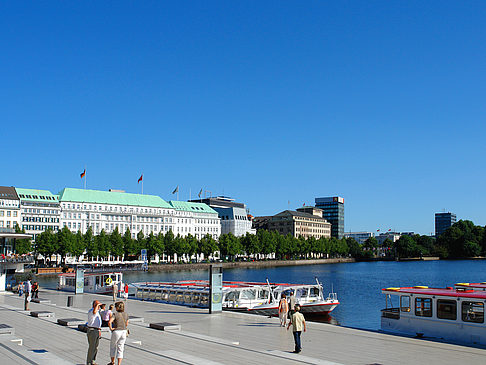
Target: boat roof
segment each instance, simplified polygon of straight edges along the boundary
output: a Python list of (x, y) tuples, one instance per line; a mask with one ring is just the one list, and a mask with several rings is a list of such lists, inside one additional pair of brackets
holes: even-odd
[[(287, 287), (289, 288), (306, 287), (314, 287), (318, 284), (299, 284), (277, 283), (255, 282), (231, 281), (223, 281), (223, 286), (226, 288), (244, 288), (263, 287), (267, 288), (269, 284), (272, 288), (279, 287), (283, 288)], [(197, 287), (195, 288), (209, 287), (209, 280), (186, 280), (185, 281), (167, 282), (145, 282), (133, 283), (134, 286), (148, 286), (167, 287), (192, 288)]]
[[(120, 272), (114, 272), (110, 271), (112, 272), (92, 272), (86, 273), (85, 271), (84, 275), (85, 277), (87, 276), (104, 275), (119, 274), (123, 274)], [(74, 271), (73, 273), (60, 273), (59, 276), (75, 276), (75, 275)]]
[(383, 294), (392, 294), (396, 293), (411, 294), (438, 296), (458, 297), (467, 298), (486, 299), (486, 291), (477, 291), (464, 289), (460, 288), (456, 289), (451, 287), (441, 288), (430, 288), (426, 286), (417, 286), (413, 287), (391, 287), (382, 289)]
[(455, 286), (458, 287), (464, 287), (475, 288), (486, 289), (486, 282), (483, 282), (479, 283), (456, 283)]

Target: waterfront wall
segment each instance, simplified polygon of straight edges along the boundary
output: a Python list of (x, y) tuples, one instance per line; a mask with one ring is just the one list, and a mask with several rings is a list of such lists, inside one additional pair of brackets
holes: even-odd
[[(348, 263), (355, 262), (355, 258), (334, 258), (332, 259), (322, 259), (300, 260), (278, 260), (258, 261), (236, 262), (222, 262), (223, 269), (236, 268), (259, 268), (283, 266), (315, 265), (320, 264)], [(174, 271), (197, 270), (207, 270), (212, 263), (194, 263), (192, 264), (151, 264), (149, 267), (149, 271)]]

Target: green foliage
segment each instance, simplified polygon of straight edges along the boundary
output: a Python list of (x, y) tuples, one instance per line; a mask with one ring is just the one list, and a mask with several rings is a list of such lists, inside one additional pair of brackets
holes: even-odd
[(56, 233), (57, 239), (57, 244), (56, 248), (55, 253), (61, 256), (61, 261), (63, 265), (65, 262), (65, 258), (67, 254), (73, 252), (75, 242), (74, 235), (68, 227), (64, 227)]
[(483, 256), (486, 252), (484, 244), (484, 228), (480, 226), (475, 226), (473, 222), (466, 220), (460, 220), (451, 227), (446, 230), (442, 235), (437, 238), (437, 245), (442, 248), (442, 252), (449, 258), (457, 258), (479, 256), (482, 252)]
[[(15, 243), (15, 247), (16, 253), (22, 255), (22, 254), (26, 254), (32, 251), (32, 246), (31, 239), (17, 239)], [(15, 226), (15, 232), (17, 233), (21, 233), (25, 234), (25, 230), (24, 229), (20, 229), (20, 228), (17, 223)]]
[(204, 256), (205, 259), (208, 259), (210, 255), (211, 255), (218, 250), (218, 247), (216, 242), (212, 236), (208, 234), (207, 234), (201, 239), (200, 244), (200, 252), (205, 255)]
[(111, 253), (114, 256), (120, 257), (124, 255), (124, 243), (123, 239), (118, 230), (117, 226), (112, 233), (110, 235), (109, 239), (110, 243)]
[(44, 231), (39, 235), (37, 236), (36, 241), (36, 248), (37, 252), (47, 258), (54, 254), (57, 250), (57, 238), (50, 227), (48, 229)]

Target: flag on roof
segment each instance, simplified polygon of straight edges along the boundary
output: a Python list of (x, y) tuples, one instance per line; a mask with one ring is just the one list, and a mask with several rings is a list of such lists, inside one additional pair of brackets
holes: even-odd
[(173, 194), (177, 193), (179, 190), (179, 186), (177, 186), (172, 193)]
[(381, 229), (377, 229), (377, 232), (381, 231), (379, 230)]
[(200, 198), (203, 191), (202, 187), (199, 193), (198, 194), (199, 199)]
[(142, 180), (143, 182), (143, 173), (138, 180), (138, 182), (139, 184)]
[(86, 173), (86, 169), (84, 169), (84, 170), (80, 175), (81, 179), (85, 177)]
[(391, 231), (391, 229), (388, 229), (388, 231)]

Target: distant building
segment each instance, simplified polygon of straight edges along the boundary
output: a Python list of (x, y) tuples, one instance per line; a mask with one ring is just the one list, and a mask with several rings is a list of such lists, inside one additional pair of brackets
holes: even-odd
[(339, 239), (344, 237), (344, 198), (340, 197), (324, 197), (322, 198), (315, 198), (315, 206), (323, 210), (323, 218), (327, 220), (332, 225), (331, 232), (331, 236)]
[(344, 237), (347, 238), (354, 238), (359, 244), (363, 244), (367, 239), (374, 237), (374, 233), (370, 232), (347, 232), (349, 233), (344, 233)]
[(13, 229), (18, 224), (20, 228), (21, 211), (20, 208), (20, 201), (17, 193), (14, 187), (0, 186), (0, 228), (9, 228)]
[(34, 242), (38, 235), (49, 228), (54, 232), (57, 232), (60, 228), (60, 210), (59, 197), (46, 190), (15, 188), (20, 199), (21, 205), (22, 217), (21, 228), (23, 228), (27, 234), (32, 235)]
[(331, 224), (320, 215), (315, 215), (300, 211), (285, 210), (271, 217), (268, 222), (268, 230), (272, 231), (276, 231), (282, 235), (290, 234), (295, 237), (299, 237), (301, 236), (306, 238), (313, 237), (317, 239), (322, 237), (329, 238), (331, 237)]
[(397, 241), (401, 236), (401, 233), (397, 232), (385, 232), (387, 233), (382, 233), (375, 237), (379, 245), (383, 245), (384, 243), (387, 239), (391, 241), (393, 243)]
[(436, 213), (435, 216), (435, 236), (437, 237), (441, 235), (443, 233), (457, 221), (457, 219), (456, 214), (449, 212), (445, 213)]
[(232, 198), (221, 196), (194, 200), (190, 202), (197, 202), (206, 204), (217, 212), (219, 217), (221, 220), (221, 234), (231, 233), (236, 236), (244, 236), (246, 233), (255, 234), (256, 230), (252, 226), (252, 222), (247, 213), (247, 209), (245, 204), (236, 202)]
[(258, 217), (254, 217), (252, 222), (252, 226), (256, 231), (263, 230), (268, 230), (269, 222), (272, 217), (273, 216), (262, 216)]

